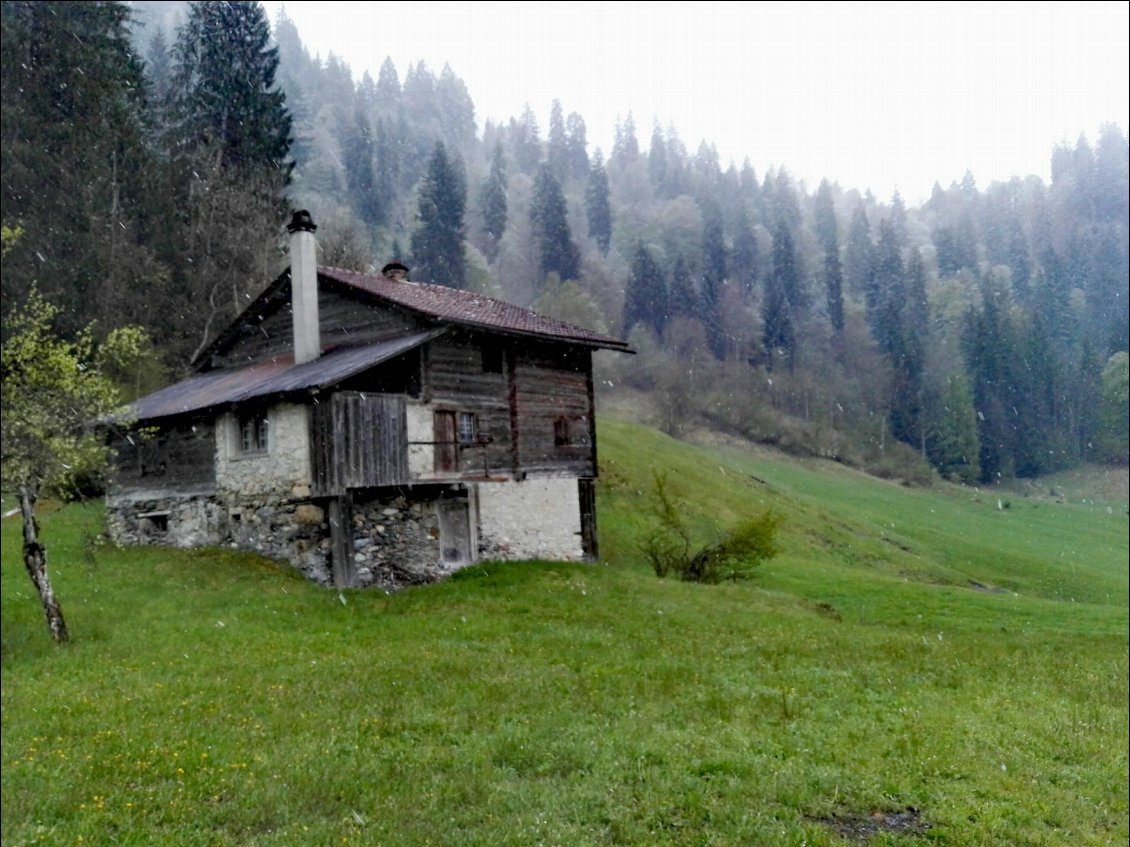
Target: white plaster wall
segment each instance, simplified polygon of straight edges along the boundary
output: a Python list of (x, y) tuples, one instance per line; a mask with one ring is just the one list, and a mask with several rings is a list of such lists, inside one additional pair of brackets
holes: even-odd
[(312, 479), (309, 426), (307, 406), (294, 404), (278, 404), (268, 408), (268, 452), (256, 454), (241, 454), (239, 450), (239, 435), (236, 417), (228, 412), (218, 417), (216, 429), (216, 487), (220, 491), (244, 495), (288, 491), (296, 487), (310, 486)]
[(406, 405), (406, 428), (409, 444), (408, 461), (410, 477), (414, 479), (424, 477), (433, 478), (435, 465), (434, 448), (431, 444), (421, 444), (412, 442), (432, 442), (434, 437), (433, 411), (425, 405), (411, 402)]
[(478, 484), (479, 544), (483, 558), (564, 560), (571, 561), (582, 560), (584, 555), (581, 534), (578, 482), (575, 478), (553, 478)]

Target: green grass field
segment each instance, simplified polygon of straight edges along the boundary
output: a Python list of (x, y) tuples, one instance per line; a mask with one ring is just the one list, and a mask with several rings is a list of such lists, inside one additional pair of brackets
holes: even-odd
[[(98, 508), (68, 507), (42, 520), (52, 571), (74, 642), (55, 649), (19, 557), (19, 518), (3, 521), (2, 628), (2, 845), (894, 845), (1112, 845), (1128, 840), (1128, 532), (1124, 487), (1092, 497), (1079, 477), (1068, 494), (903, 488), (829, 464), (803, 463), (736, 446), (696, 447), (611, 419), (600, 426), (600, 565), (490, 564), (467, 570), (445, 584), (393, 594), (325, 591), (260, 558), (229, 552), (97, 547)], [(783, 549), (751, 582), (706, 586), (657, 580), (639, 556), (655, 469), (662, 470), (703, 540), (768, 507), (786, 516), (778, 537)]]

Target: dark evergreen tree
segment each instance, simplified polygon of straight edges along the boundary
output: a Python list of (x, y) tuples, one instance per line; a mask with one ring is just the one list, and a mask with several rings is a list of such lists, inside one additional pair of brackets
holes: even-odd
[(466, 202), (466, 181), (462, 161), (456, 157), (449, 156), (443, 143), (437, 140), (420, 188), (416, 228), (410, 237), (414, 277), (420, 280), (454, 288), (463, 288), (465, 283), (464, 215)]
[(622, 169), (635, 162), (639, 158), (640, 152), (633, 115), (629, 112), (628, 116), (623, 122), (617, 121), (613, 147), (609, 163), (617, 168)]
[(272, 168), (279, 173), (279, 190), (286, 185), (290, 170), (291, 119), (283, 95), (275, 83), (279, 52), (271, 43), (270, 29), (264, 11), (257, 2), (193, 3), (176, 43), (172, 93), (180, 143), (196, 150), (206, 148), (222, 166), (257, 169)]
[(829, 321), (835, 332), (842, 333), (844, 326), (843, 273), (838, 248), (825, 253), (823, 276), (825, 295), (825, 303)]
[(565, 199), (559, 184), (547, 167), (542, 166), (535, 180), (530, 214), (534, 237), (538, 246), (542, 278), (551, 273), (556, 273), (562, 281), (578, 279), (580, 274), (580, 253), (573, 241), (568, 222)]
[(648, 326), (661, 338), (667, 321), (669, 308), (667, 283), (661, 267), (643, 244), (639, 242), (634, 253), (629, 277), (625, 285), (625, 299), (623, 313), (623, 334), (627, 334), (636, 323), (643, 323)]
[(510, 119), (509, 136), (511, 148), (511, 155), (521, 172), (529, 174), (535, 172), (542, 157), (541, 144), (538, 125), (533, 111), (527, 103), (519, 120)]
[(507, 190), (507, 180), (504, 151), (500, 142), (496, 142), (491, 161), (490, 171), (481, 189), (480, 203), (482, 210), (484, 230), (486, 235), (487, 257), (492, 261), (497, 257), (498, 243), (506, 228), (508, 211)]
[(671, 318), (697, 318), (700, 312), (699, 298), (695, 289), (693, 277), (685, 259), (680, 255), (675, 258), (673, 265), (669, 289), (669, 314)]
[(571, 112), (566, 119), (566, 151), (569, 178), (575, 180), (583, 180), (587, 178), (589, 167), (589, 158), (587, 150), (587, 138), (586, 125), (582, 116), (575, 112)]
[(867, 312), (873, 335), (882, 350), (890, 355), (898, 349), (901, 329), (901, 311), (904, 294), (904, 268), (901, 246), (894, 227), (889, 221), (882, 221), (880, 225), (875, 267), (871, 287), (864, 292)]
[(830, 323), (836, 332), (841, 333), (844, 327), (843, 272), (839, 251), (838, 225), (834, 205), (834, 199), (831, 187), (827, 180), (822, 180), (814, 201), (813, 224), (815, 233), (824, 253), (823, 273), (822, 277), (825, 296), (825, 305)]
[(734, 230), (731, 266), (734, 278), (741, 286), (747, 296), (754, 290), (761, 276), (761, 263), (760, 250), (751, 223), (749, 214), (743, 204), (740, 208)]
[[(890, 402), (891, 434), (897, 439), (917, 448), (926, 456), (925, 431), (923, 418), (925, 403), (924, 369), (928, 331), (928, 307), (926, 301), (926, 273), (918, 250), (913, 250), (905, 270), (905, 277), (886, 298), (882, 310), (887, 327), (886, 349), (892, 365), (892, 396)], [(893, 225), (884, 221), (883, 228), (895, 229)]]
[(796, 252), (791, 229), (785, 219), (778, 219), (773, 235), (772, 266), (767, 280), (763, 308), (763, 344), (769, 357), (768, 362), (771, 368), (776, 361), (784, 361), (790, 369), (794, 366), (797, 344), (794, 316), (800, 297), (798, 292), (800, 281)]
[(787, 236), (774, 240), (774, 266), (766, 279), (762, 313), (763, 323), (762, 343), (765, 350), (767, 368), (772, 369), (781, 361), (791, 370), (795, 362), (796, 344), (795, 327), (786, 290), (787, 285), (785, 281), (793, 272), (788, 263), (793, 258), (787, 244), (791, 237)]
[(474, 143), (476, 134), (475, 111), (472, 99), (463, 80), (456, 75), (449, 65), (445, 63), (435, 87), (435, 107), (439, 117), (440, 137), (452, 151), (465, 150)]
[(387, 117), (396, 117), (403, 106), (403, 95), (398, 73), (395, 65), (390, 58), (386, 57), (379, 69), (375, 95), (376, 99), (374, 106), (380, 116)]
[(147, 320), (143, 313), (160, 287), (162, 270), (154, 266), (152, 248), (165, 228), (154, 218), (154, 167), (144, 136), (142, 70), (129, 41), (129, 7), (123, 3), (7, 2), (0, 4), (0, 77), (2, 179), (0, 183), (3, 223), (23, 233), (4, 258), (2, 284), (4, 314), (24, 302), (33, 283), (58, 309), (59, 330), (74, 332), (94, 318), (101, 318), (107, 331), (124, 320)]
[(563, 111), (560, 101), (555, 99), (552, 104), (549, 126), (547, 149), (547, 165), (554, 178), (560, 183), (565, 181), (569, 174), (569, 152)]
[(601, 252), (606, 254), (610, 246), (612, 235), (612, 217), (610, 201), (609, 184), (601, 153), (598, 148), (592, 157), (585, 197), (585, 203), (588, 234), (597, 244)]
[(351, 120), (343, 128), (340, 142), (349, 200), (359, 219), (371, 229), (384, 223), (383, 198), (379, 191), (374, 167), (376, 151), (372, 127), (361, 100), (357, 99)]
[(844, 276), (847, 289), (855, 298), (864, 298), (866, 292), (872, 290), (875, 267), (875, 246), (871, 236), (871, 229), (865, 208), (861, 203), (853, 212), (845, 250), (844, 265)]
[(1012, 451), (1013, 439), (1010, 409), (1012, 402), (1009, 377), (1008, 354), (1013, 347), (1011, 328), (1000, 308), (998, 288), (994, 279), (982, 279), (982, 308), (970, 312), (963, 334), (963, 345), (967, 369), (971, 377), (973, 400), (978, 422), (979, 462), (982, 480), (990, 481), (1013, 476), (1015, 468)]
[(669, 196), (667, 192), (667, 160), (666, 147), (662, 131), (657, 122), (653, 129), (648, 156), (648, 173), (653, 188), (657, 196), (664, 197)]
[(291, 119), (283, 95), (275, 83), (278, 60), (262, 6), (253, 2), (209, 3), (193, 3), (175, 44), (171, 114), (175, 115), (172, 156), (177, 207), (180, 215), (168, 262), (175, 272), (171, 283), (181, 298), (179, 353), (194, 356), (207, 344), (215, 330), (237, 314), (272, 271), (274, 242), (287, 210), (286, 192), (292, 166), (290, 160)]
[(721, 213), (712, 197), (700, 202), (703, 221), (703, 236), (702, 249), (703, 271), (699, 302), (700, 306), (700, 319), (706, 330), (708, 343), (715, 358), (724, 359), (729, 350), (729, 344), (724, 332), (721, 316), (723, 290), (727, 277), (727, 253), (724, 239)]

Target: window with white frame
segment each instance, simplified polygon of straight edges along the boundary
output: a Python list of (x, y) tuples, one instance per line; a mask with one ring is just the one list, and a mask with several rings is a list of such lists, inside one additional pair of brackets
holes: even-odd
[(238, 418), (238, 452), (243, 455), (266, 453), (269, 448), (269, 424), (266, 410), (257, 410), (241, 413)]
[(467, 445), (474, 444), (477, 439), (477, 434), (476, 415), (471, 412), (459, 412), (457, 418), (457, 440), (460, 445)]

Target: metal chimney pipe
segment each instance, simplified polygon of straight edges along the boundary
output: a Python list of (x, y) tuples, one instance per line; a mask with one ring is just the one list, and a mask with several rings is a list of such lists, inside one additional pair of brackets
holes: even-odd
[(316, 360), (321, 353), (318, 308), (318, 291), (314, 233), (317, 228), (307, 210), (299, 210), (294, 213), (287, 228), (290, 234), (289, 242), (295, 365)]

